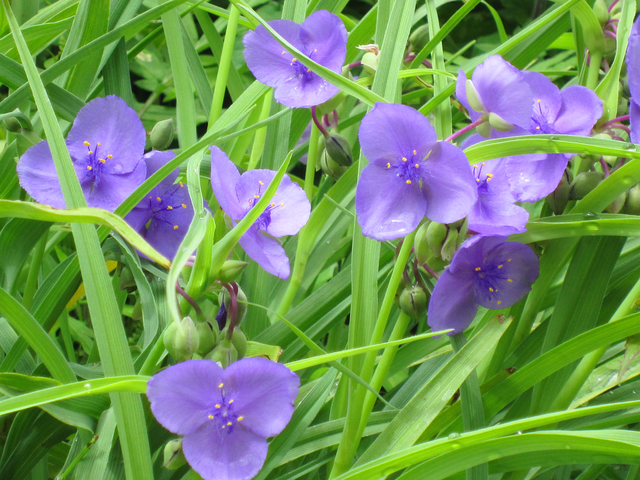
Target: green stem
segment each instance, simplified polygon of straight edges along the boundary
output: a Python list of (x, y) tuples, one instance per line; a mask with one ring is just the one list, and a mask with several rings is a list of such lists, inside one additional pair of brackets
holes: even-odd
[[(393, 346), (385, 348), (381, 357), (370, 384), (374, 390), (380, 390), (398, 350), (398, 346)], [(359, 429), (357, 437), (361, 438), (368, 421), (376, 399), (375, 395), (368, 391), (365, 398), (361, 415)], [(389, 341), (394, 341), (403, 338), (410, 321), (411, 317), (402, 311), (389, 337)]]
[(586, 87), (594, 91), (598, 84), (599, 76), (599, 72), (603, 57), (602, 53), (597, 52), (591, 54), (587, 77), (587, 82)]
[(65, 480), (68, 476), (87, 453), (88, 453), (91, 446), (95, 443), (98, 438), (97, 434), (83, 448), (69, 465), (67, 469), (61, 474), (55, 477), (55, 480)]
[(75, 363), (77, 360), (73, 346), (73, 342), (71, 334), (66, 310), (58, 317), (58, 323), (67, 355), (68, 360)]
[[(334, 478), (343, 473), (350, 467), (361, 438), (359, 435), (361, 420), (365, 414), (363, 406), (367, 391), (362, 387), (358, 386), (350, 397), (345, 428), (336, 455), (330, 478)], [(369, 344), (373, 345), (381, 342), (400, 282), (411, 252), (415, 235), (415, 231), (406, 236), (396, 260), (379, 312)], [(376, 350), (366, 354), (359, 377), (367, 383), (371, 380), (377, 354)]]
[(240, 13), (237, 7), (232, 5), (230, 9), (230, 15), (225, 35), (221, 58), (219, 60), (218, 69), (209, 119), (209, 128), (211, 128), (221, 115), (232, 56)]
[(319, 152), (319, 145), (320, 131), (316, 125), (312, 122), (311, 127), (311, 132), (309, 142), (308, 156), (305, 175), (304, 188), (308, 198), (311, 202), (313, 194), (314, 181)]
[(48, 235), (47, 236), (48, 230), (42, 236), (36, 245), (32, 258), (24, 290), (22, 301), (23, 306), (28, 310), (30, 310), (37, 287), (38, 278), (44, 256)]
[[(261, 158), (265, 143), (267, 132), (267, 128), (266, 126), (259, 129), (255, 132), (254, 140), (247, 169), (251, 170), (256, 168)], [(262, 100), (262, 106), (259, 119), (259, 122), (266, 120), (269, 117), (273, 94), (272, 89), (271, 91), (266, 92)]]
[(165, 349), (163, 338), (164, 331), (159, 337), (140, 369), (138, 373), (140, 375), (145, 375), (152, 376), (155, 372), (155, 368), (163, 353)]
[[(475, 368), (469, 375), (460, 388), (460, 395), (463, 425), (465, 431), (479, 430), (485, 427), (484, 411), (481, 392)], [(468, 469), (466, 473), (467, 480), (484, 480), (488, 479), (488, 464), (484, 463)], [(455, 354), (460, 351), (467, 341), (463, 333), (459, 333), (450, 337), (452, 348)]]

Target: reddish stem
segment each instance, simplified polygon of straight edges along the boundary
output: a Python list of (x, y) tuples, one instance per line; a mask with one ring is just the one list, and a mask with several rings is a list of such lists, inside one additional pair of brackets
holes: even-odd
[(326, 129), (322, 124), (322, 122), (318, 119), (316, 110), (316, 106), (312, 106), (314, 107), (311, 107), (312, 118), (315, 124), (326, 139), (329, 135)]
[(449, 137), (444, 140), (446, 142), (450, 142), (454, 139), (470, 130), (487, 121), (487, 119), (483, 116), (480, 117), (480, 118), (458, 131), (454, 133)]
[(424, 263), (422, 266), (431, 276), (437, 280), (440, 278), (440, 274), (439, 274), (436, 272), (430, 267), (429, 267), (427, 263)]

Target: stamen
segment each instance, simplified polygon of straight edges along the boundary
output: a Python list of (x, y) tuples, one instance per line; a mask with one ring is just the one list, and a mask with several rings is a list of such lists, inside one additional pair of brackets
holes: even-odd
[(536, 100), (538, 104), (539, 103), (541, 102), (541, 99), (538, 99)]
[(281, 55), (284, 55), (286, 52), (286, 50), (283, 50), (281, 53)]
[(494, 289), (490, 287), (489, 286), (489, 291), (492, 292), (494, 292)]
[(417, 152), (414, 148), (413, 153), (415, 155), (417, 155)]
[(104, 164), (106, 163), (105, 159), (101, 158), (100, 157), (99, 161)]
[(391, 167), (390, 163), (387, 163), (387, 168), (390, 168)]
[(419, 164), (417, 162), (415, 165), (415, 168), (419, 168)]
[(177, 230), (179, 228), (178, 225), (176, 225), (172, 228), (175, 230)]
[(216, 409), (220, 409), (221, 407), (221, 405), (220, 404), (216, 404), (215, 407)]
[(314, 53), (317, 53), (317, 49), (314, 49)]
[(254, 195), (254, 199), (258, 199), (261, 197), (258, 195)]
[(159, 203), (161, 200), (161, 199), (162, 198), (158, 197), (156, 198)]
[(167, 210), (171, 210), (174, 208), (171, 206), (167, 206)]
[(223, 388), (224, 384), (222, 383), (221, 382), (218, 386), (218, 388)]
[(297, 60), (295, 57), (292, 59), (292, 63), (295, 63)]
[(407, 160), (407, 158), (403, 157), (402, 156), (402, 161), (406, 162)]
[(92, 170), (92, 166), (87, 166), (87, 168), (88, 170)]
[(99, 142), (98, 141), (97, 146), (101, 146), (101, 143)]
[(412, 183), (411, 180), (407, 180), (406, 182), (407, 184), (411, 184)]
[(284, 207), (284, 203), (281, 203), (280, 206), (283, 207)]
[(512, 259), (510, 257), (507, 261), (507, 262), (511, 262)]
[(481, 269), (481, 267), (477, 267), (476, 266), (475, 271), (480, 271)]
[(90, 150), (88, 152), (90, 155), (94, 153), (92, 152), (94, 151)]
[(498, 300), (497, 303), (497, 305), (500, 305), (502, 302)]
[(512, 279), (507, 279), (508, 282), (511, 283), (513, 282)]
[(536, 130), (540, 130), (540, 126), (536, 126)]
[(83, 142), (85, 146), (90, 146), (90, 143), (87, 141), (85, 141)]
[(182, 204), (182, 206), (181, 204), (182, 208), (186, 208), (185, 209), (187, 208), (186, 204)]
[(228, 423), (225, 425), (230, 426), (232, 425), (232, 422), (226, 422)]
[(309, 67), (306, 72), (308, 73), (312, 71), (311, 70)]
[(275, 203), (271, 203), (271, 207), (275, 207)]
[(503, 265), (501, 264), (499, 265), (498, 265), (497, 269), (498, 267), (498, 269), (503, 268)]
[(110, 154), (106, 156), (108, 157), (106, 158), (112, 159), (113, 157), (114, 156)]
[(232, 400), (231, 398), (228, 403), (231, 404), (234, 402), (233, 398)]
[(242, 421), (243, 419), (242, 415), (241, 417), (240, 415), (237, 419), (237, 421)]
[(209, 420), (216, 418), (214, 416), (210, 414), (209, 416), (208, 414), (208, 419), (211, 419)]
[(261, 185), (263, 185), (265, 184), (261, 181), (259, 181), (260, 186)]
[(183, 182), (179, 182), (180, 187), (184, 187), (184, 186)]

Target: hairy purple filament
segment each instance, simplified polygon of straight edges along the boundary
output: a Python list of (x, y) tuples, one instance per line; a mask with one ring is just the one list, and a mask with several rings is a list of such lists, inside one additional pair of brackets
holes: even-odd
[(236, 424), (244, 419), (234, 411), (233, 402), (235, 401), (231, 398), (227, 400), (224, 388), (224, 384), (220, 383), (218, 387), (220, 390), (220, 399), (209, 412), (207, 416), (208, 420), (214, 420), (216, 425), (220, 430), (224, 430), (228, 434), (232, 433)]

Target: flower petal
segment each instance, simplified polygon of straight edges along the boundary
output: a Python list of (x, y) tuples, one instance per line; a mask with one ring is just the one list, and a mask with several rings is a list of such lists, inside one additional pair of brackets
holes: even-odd
[(258, 227), (254, 225), (240, 238), (239, 242), (247, 255), (257, 263), (266, 271), (271, 274), (284, 279), (288, 278), (290, 271), (289, 260), (283, 248), (278, 241), (263, 234), (259, 231)]
[(603, 103), (592, 90), (582, 86), (574, 85), (563, 89), (560, 93), (562, 97), (562, 105), (555, 122), (555, 127), (558, 133), (576, 135), (589, 136), (593, 127), (602, 115), (603, 111)]
[(23, 154), (18, 163), (16, 169), (20, 185), (25, 191), (39, 203), (49, 205), (55, 208), (62, 209), (66, 207), (55, 166), (48, 143), (45, 139), (31, 147)]
[(630, 116), (630, 133), (631, 141), (635, 143), (640, 143), (640, 107), (632, 98), (630, 102), (629, 112)]
[[(147, 167), (146, 178), (150, 177), (158, 170), (176, 157), (175, 153), (171, 151), (162, 151), (152, 150), (142, 157), (145, 162)], [(155, 188), (165, 190), (174, 184), (179, 175), (180, 169), (176, 168), (163, 179)]]
[(87, 174), (87, 170), (80, 162), (76, 162), (75, 167), (80, 180), (81, 185), (89, 207), (101, 208), (110, 211), (114, 211), (136, 188), (142, 184), (146, 177), (146, 163), (140, 159), (135, 169), (126, 174), (111, 174), (103, 171), (96, 182), (93, 181), (93, 177)]
[(413, 108), (404, 105), (377, 103), (373, 109), (363, 118), (359, 131), (359, 140), (365, 157), (372, 163), (377, 159), (388, 157), (400, 158), (404, 157), (408, 158), (412, 156), (415, 149), (417, 158), (425, 158), (437, 140), (435, 131), (426, 117)]
[(216, 146), (211, 146), (211, 173), (210, 178), (213, 191), (220, 206), (233, 220), (240, 220), (246, 212), (246, 209), (242, 208), (238, 200), (236, 192), (236, 184), (240, 178), (240, 174), (236, 166), (220, 148)]
[[(558, 87), (554, 84), (545, 76), (537, 72), (522, 72), (523, 77), (531, 89), (534, 101), (533, 108), (533, 116), (546, 121), (545, 123), (554, 124), (562, 103), (562, 98)], [(535, 133), (535, 122), (533, 128), (529, 128), (530, 133)]]
[(449, 336), (464, 331), (474, 319), (478, 306), (474, 297), (471, 276), (461, 273), (457, 275), (446, 269), (438, 280), (431, 296), (428, 309), (427, 322), (433, 331), (437, 331), (454, 328), (453, 332), (448, 333)]
[(275, 237), (279, 237), (297, 234), (300, 230), (307, 222), (310, 216), (311, 206), (305, 191), (285, 174), (277, 191), (277, 195), (272, 198), (272, 204), (273, 208), (269, 207), (271, 221), (265, 231), (269, 234)]
[[(118, 97), (112, 95), (105, 98), (96, 98), (87, 103), (79, 112), (67, 137), (68, 148), (72, 158), (76, 160), (86, 157), (90, 148), (99, 156), (106, 159), (107, 155), (113, 156), (108, 161), (112, 173), (119, 174), (131, 172), (137, 167), (139, 160), (143, 156), (146, 138), (146, 133), (141, 121), (134, 110), (127, 105), (125, 101)], [(91, 145), (87, 146), (83, 143), (87, 142)]]
[(220, 400), (218, 385), (222, 378), (223, 369), (214, 362), (206, 360), (189, 360), (170, 367), (156, 374), (149, 380), (147, 388), (147, 396), (151, 403), (151, 410), (160, 424), (168, 430), (176, 434), (185, 435), (192, 433), (205, 423), (209, 423), (207, 416), (213, 405)]
[(154, 215), (147, 229), (145, 236), (146, 241), (155, 249), (170, 260), (173, 260), (179, 246), (187, 232), (194, 214), (190, 199), (185, 199), (186, 209), (178, 205), (171, 210), (165, 210)]
[(357, 186), (355, 203), (358, 219), (363, 235), (373, 238), (379, 241), (390, 240), (406, 236), (416, 228), (425, 215), (426, 201), (417, 182), (409, 185), (390, 170), (370, 164), (364, 168)]
[(241, 424), (262, 437), (269, 437), (277, 435), (283, 430), (290, 420), (294, 409), (294, 401), (298, 393), (300, 381), (297, 375), (283, 365), (261, 357), (252, 357), (233, 363), (223, 372), (223, 381), (227, 398), (233, 399), (234, 412), (238, 415), (243, 417)]
[(275, 171), (267, 169), (254, 169), (243, 173), (240, 177), (235, 185), (235, 195), (242, 209), (246, 212), (252, 208), (259, 200), (263, 195), (272, 180), (277, 175)]
[(336, 87), (313, 72), (297, 73), (297, 74), (280, 83), (273, 96), (277, 102), (292, 108), (306, 108), (318, 105), (327, 101), (337, 94), (340, 90)]
[(255, 476), (263, 466), (268, 450), (268, 445), (266, 439), (237, 424), (230, 433), (216, 427), (216, 422), (208, 422), (199, 429), (183, 438), (182, 446), (185, 457), (190, 466), (205, 480), (249, 480)]
[(567, 157), (563, 154), (532, 154), (506, 158), (507, 164), (506, 169), (512, 191), (518, 201), (525, 202), (534, 202), (548, 195), (557, 187), (566, 168), (568, 161)]
[(626, 55), (626, 60), (628, 79), (629, 89), (632, 97), (640, 98), (640, 20), (637, 19), (634, 23), (628, 40), (628, 45)]
[(482, 102), (489, 112), (495, 113), (508, 123), (525, 128), (529, 127), (532, 112), (533, 98), (531, 90), (525, 81), (521, 71), (506, 61), (499, 55), (492, 55), (476, 68), (472, 75), (472, 80)]
[(300, 38), (305, 48), (304, 52), (316, 62), (337, 73), (341, 73), (346, 56), (347, 31), (341, 19), (335, 15), (326, 10), (319, 10), (310, 15), (301, 25), (300, 34)]
[(444, 142), (439, 142), (434, 146), (430, 155), (422, 168), (423, 179), (422, 190), (427, 203), (425, 216), (434, 221), (441, 223), (452, 223), (468, 215), (477, 199), (477, 189), (475, 180), (470, 170), (468, 161), (464, 153), (457, 146)]

